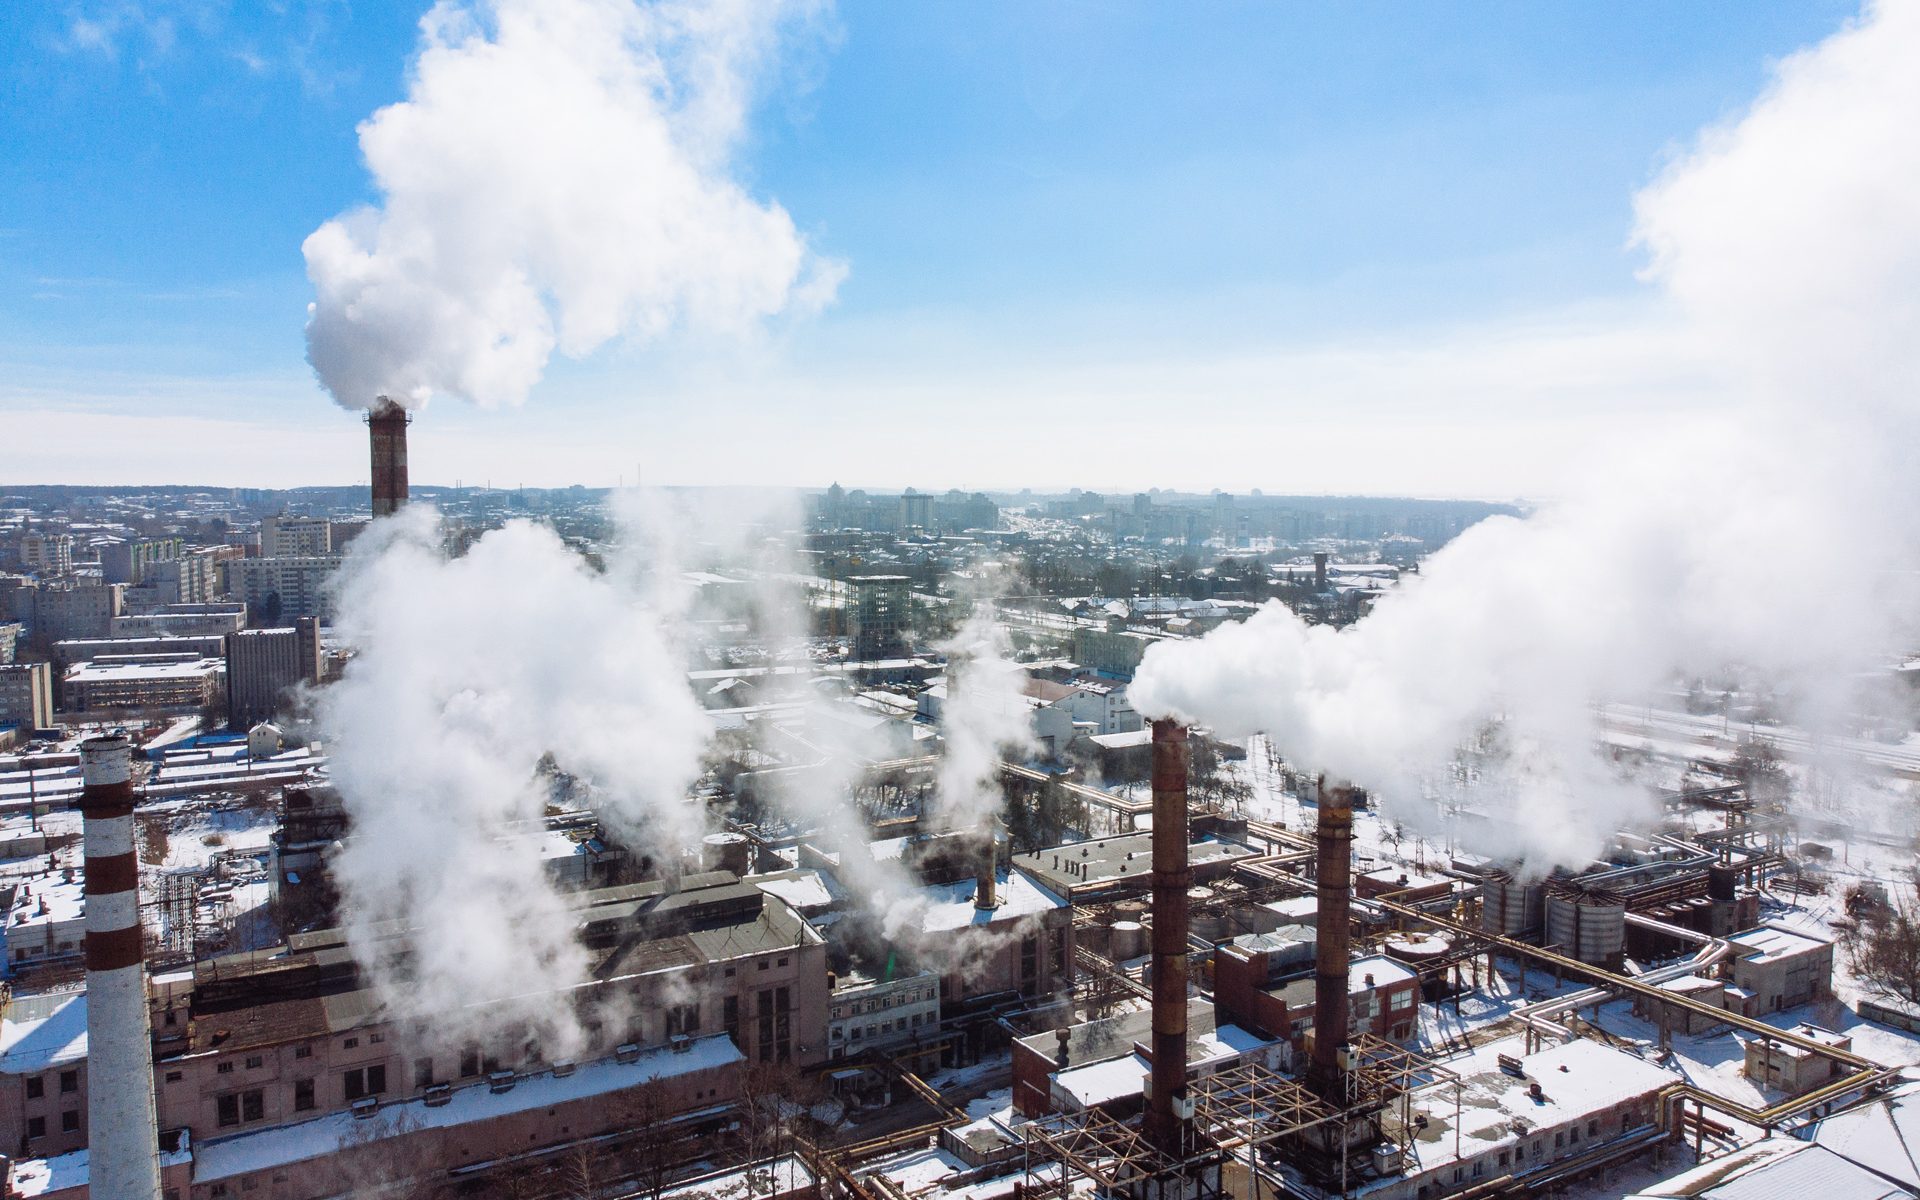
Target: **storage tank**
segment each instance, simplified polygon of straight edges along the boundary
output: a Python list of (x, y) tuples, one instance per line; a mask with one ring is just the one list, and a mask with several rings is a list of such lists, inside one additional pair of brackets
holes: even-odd
[(1603, 894), (1566, 888), (1554, 890), (1547, 895), (1545, 903), (1546, 942), (1580, 962), (1617, 969), (1624, 960), (1626, 906)]
[(1124, 962), (1138, 957), (1146, 952), (1146, 929), (1140, 922), (1131, 920), (1117, 920), (1110, 925), (1109, 957), (1118, 962)]
[(703, 865), (708, 870), (725, 870), (739, 876), (751, 874), (752, 842), (746, 835), (736, 832), (726, 831), (707, 835), (703, 840)]
[(1541, 880), (1523, 881), (1507, 870), (1495, 869), (1488, 874), (1483, 890), (1482, 928), (1489, 932), (1516, 939), (1529, 939), (1537, 936), (1542, 929), (1545, 885)]
[(1393, 959), (1417, 968), (1445, 956), (1452, 948), (1449, 939), (1439, 934), (1420, 935), (1408, 934), (1387, 940), (1382, 947), (1385, 954)]

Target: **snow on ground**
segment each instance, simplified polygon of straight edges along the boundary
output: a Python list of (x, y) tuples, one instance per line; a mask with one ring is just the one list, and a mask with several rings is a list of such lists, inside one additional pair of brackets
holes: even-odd
[(961, 1090), (1010, 1074), (1012, 1061), (1010, 1049), (986, 1057), (975, 1063), (967, 1066), (943, 1070), (926, 1078), (926, 1082), (935, 1089), (943, 1093), (952, 1090)]
[(148, 816), (144, 809), (141, 815), (151, 821), (163, 821), (166, 834), (166, 851), (164, 859), (156, 865), (167, 871), (207, 870), (217, 857), (236, 851), (265, 851), (279, 825), (279, 813), (271, 807), (211, 808), (195, 805), (178, 807)]

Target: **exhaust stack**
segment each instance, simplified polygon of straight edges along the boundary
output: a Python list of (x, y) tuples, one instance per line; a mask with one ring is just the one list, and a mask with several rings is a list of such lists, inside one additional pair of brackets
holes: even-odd
[(372, 514), (375, 519), (391, 515), (408, 500), (407, 427), (412, 417), (405, 409), (386, 396), (380, 396), (365, 418), (370, 432), (372, 501)]
[(1316, 980), (1311, 1083), (1324, 1098), (1343, 1103), (1345, 1098), (1346, 1053), (1350, 1036), (1349, 982), (1352, 813), (1353, 788), (1343, 781), (1323, 780), (1318, 790), (1317, 859)]
[(1187, 729), (1172, 719), (1160, 719), (1152, 724), (1152, 929), (1151, 950), (1152, 998), (1151, 1071), (1144, 1133), (1150, 1143), (1169, 1158), (1184, 1158), (1190, 1141), (1191, 1106), (1187, 1094), (1188, 892), (1190, 885), (1187, 792), (1190, 757)]
[(994, 833), (990, 829), (982, 838), (976, 853), (976, 889), (974, 899), (975, 908), (982, 911), (990, 911), (998, 907), (997, 886), (997, 851)]
[(138, 905), (130, 744), (124, 736), (90, 738), (81, 745), (85, 915), (84, 949), (87, 996), (89, 1089), (90, 1194), (103, 1197), (157, 1200), (160, 1194), (157, 1128), (144, 950)]

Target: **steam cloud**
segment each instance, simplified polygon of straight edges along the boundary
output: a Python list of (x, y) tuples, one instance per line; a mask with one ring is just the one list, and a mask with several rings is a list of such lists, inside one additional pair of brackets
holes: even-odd
[(787, 310), (815, 308), (832, 298), (845, 267), (814, 255), (779, 204), (754, 200), (730, 174), (756, 75), (772, 54), (783, 27), (807, 15), (808, 0), (442, 0), (421, 20), (422, 42), (405, 101), (381, 109), (359, 127), (361, 147), (382, 202), (329, 220), (307, 238), (302, 248), (316, 293), (307, 329), (308, 357), (327, 390), (345, 407), (366, 407), (381, 393), (414, 408), (443, 392), (487, 406), (521, 403), (540, 378), (554, 350), (581, 357), (617, 337), (648, 339), (679, 325), (730, 333)]
[(1023, 757), (1032, 751), (1031, 711), (1023, 691), (1026, 676), (1012, 662), (1008, 636), (991, 603), (977, 602), (967, 619), (941, 649), (948, 659), (947, 698), (940, 720), (945, 743), (937, 776), (936, 823), (954, 829), (989, 829), (1005, 805), (999, 782), (998, 761), (1009, 751)]
[(1501, 850), (1545, 862), (1580, 860), (1645, 801), (1645, 791), (1620, 779), (1595, 753), (1593, 703), (1641, 696), (1684, 675), (1734, 666), (1787, 687), (1806, 721), (1837, 713), (1850, 674), (1871, 668), (1905, 643), (1917, 557), (1908, 473), (1898, 459), (1912, 440), (1920, 360), (1920, 148), (1910, 129), (1920, 100), (1920, 5), (1873, 6), (1842, 32), (1780, 64), (1769, 88), (1737, 121), (1709, 131), (1636, 198), (1636, 243), (1651, 253), (1648, 271), (1744, 399), (1729, 425), (1600, 464), (1559, 503), (1528, 520), (1487, 520), (1432, 557), (1420, 573), (1347, 631), (1308, 626), (1278, 604), (1196, 642), (1158, 644), (1146, 656), (1130, 694), (1143, 715), (1181, 717), (1235, 736), (1265, 730), (1294, 761), (1378, 787), (1401, 805), (1445, 775), (1464, 743), (1488, 742), (1496, 769), (1478, 798)]
[(434, 511), (416, 504), (377, 524), (354, 544), (340, 585), (338, 630), (357, 650), (343, 678), (321, 695), (319, 717), (328, 738), (332, 776), (352, 815), (354, 835), (332, 856), (350, 943), (382, 998), (398, 1012), (431, 1018), (443, 1037), (523, 1025), (564, 1054), (581, 1048), (577, 1014), (553, 998), (585, 980), (586, 963), (566, 901), (541, 866), (541, 838), (553, 767), (591, 786), (593, 808), (636, 850), (696, 847), (705, 827), (688, 798), (711, 727), (685, 684), (684, 663), (661, 632), (664, 586), (637, 569), (596, 572), (546, 528), (519, 522), (488, 533), (459, 559), (443, 554)]

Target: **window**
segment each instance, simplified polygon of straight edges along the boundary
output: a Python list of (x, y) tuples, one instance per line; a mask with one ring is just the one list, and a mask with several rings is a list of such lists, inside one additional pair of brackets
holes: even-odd
[(239, 1125), (239, 1095), (230, 1093), (218, 1096), (216, 1100), (217, 1123), (221, 1128)]
[(369, 1044), (380, 1044), (384, 1042), (384, 1034), (379, 1032), (369, 1034), (368, 1039)]
[(757, 962), (757, 969), (760, 971), (764, 971), (768, 970), (770, 965), (768, 960), (762, 959)]
[(1599, 1123), (1597, 1118), (1589, 1121), (1587, 1132), (1589, 1137), (1593, 1137), (1598, 1135)]
[(71, 1109), (62, 1111), (61, 1120), (61, 1125), (63, 1132), (77, 1132), (80, 1128), (80, 1114), (78, 1110)]
[(697, 1004), (671, 1006), (667, 1011), (666, 1028), (668, 1035), (692, 1035), (699, 1032), (701, 1024), (700, 1009)]
[(384, 1092), (386, 1088), (384, 1064), (378, 1064), (362, 1068), (357, 1068), (347, 1071), (344, 1076), (344, 1099), (349, 1102)]
[(345, 1050), (351, 1050), (358, 1047), (359, 1041), (357, 1037), (350, 1037), (343, 1040), (342, 1047)]
[(248, 1070), (261, 1068), (264, 1064), (264, 1060), (263, 1056), (257, 1055), (246, 1057), (245, 1065)]
[(789, 957), (779, 957), (777, 961), (776, 965), (780, 967), (785, 967), (789, 965)]
[(311, 1046), (302, 1045), (295, 1048), (293, 1056), (297, 1059), (305, 1059), (310, 1058), (312, 1054), (312, 1050)]
[(216, 1071), (221, 1074), (233, 1073), (234, 1065), (232, 1061), (224, 1061), (217, 1064)]
[(430, 1086), (433, 1082), (433, 1061), (431, 1057), (422, 1057), (416, 1059), (414, 1063), (414, 1088), (420, 1088)]
[(45, 1118), (41, 1116), (29, 1117), (27, 1124), (27, 1137), (30, 1141), (45, 1136)]
[(293, 1099), (293, 1107), (295, 1111), (310, 1111), (316, 1107), (315, 1082), (312, 1078), (295, 1080), (294, 1084)]
[(476, 1076), (480, 1073), (480, 1054), (477, 1048), (470, 1047), (462, 1051), (459, 1068), (460, 1078), (468, 1078)]
[(34, 1099), (42, 1097), (44, 1093), (44, 1083), (40, 1077), (27, 1077), (25, 1084), (25, 1094), (27, 1099)]
[(264, 1119), (264, 1090), (256, 1088), (241, 1093), (241, 1117), (243, 1122), (254, 1122)]
[(71, 1093), (77, 1091), (78, 1083), (78, 1070), (67, 1070), (61, 1072), (59, 1078), (59, 1090), (63, 1093)]
[(175, 1083), (180, 1082), (183, 1078), (183, 1072), (179, 1071), (169, 1071), (165, 1073), (165, 1081), (168, 1083)]

